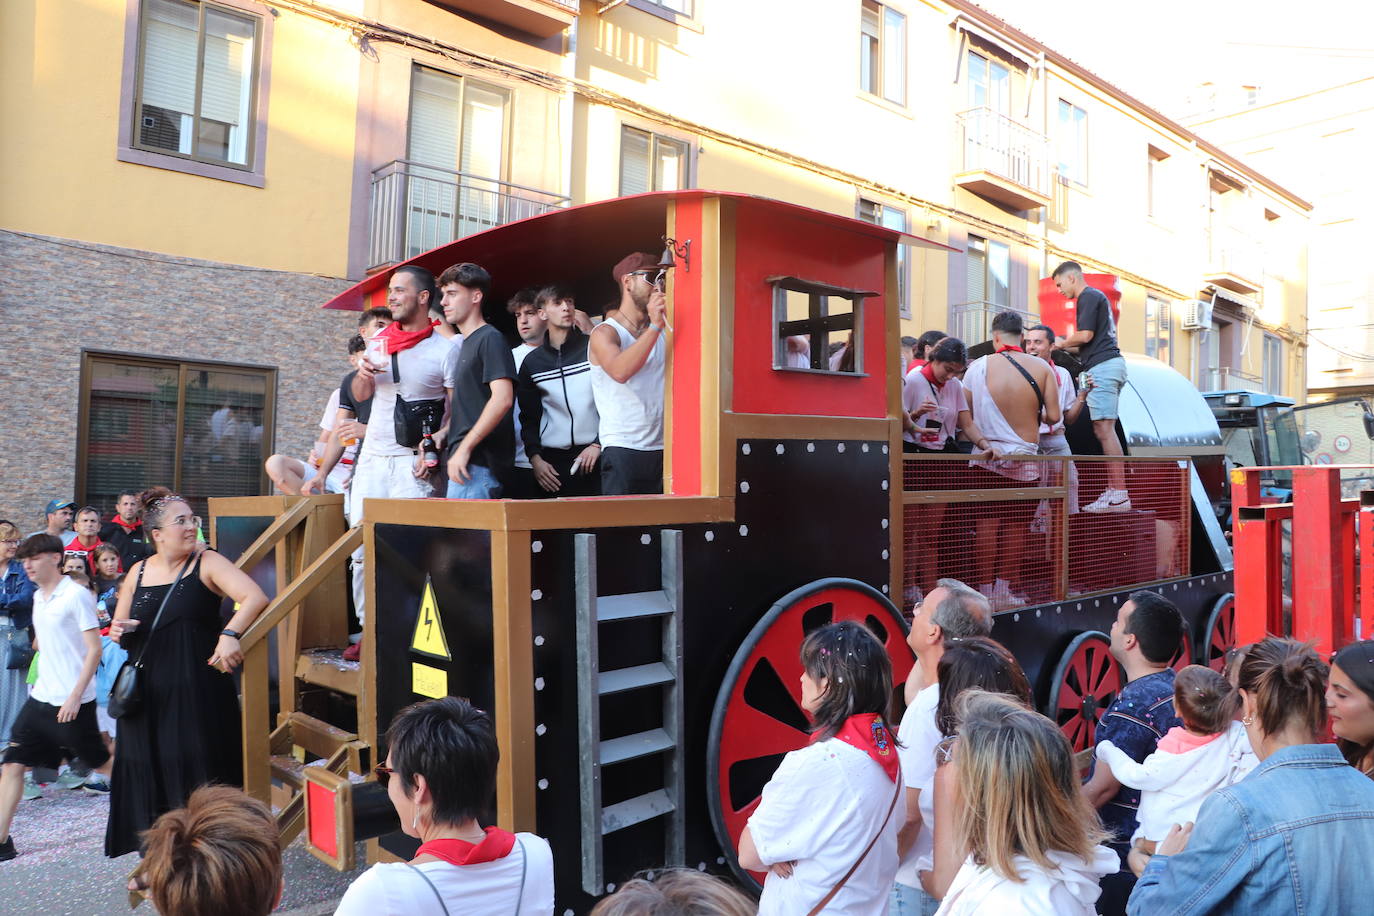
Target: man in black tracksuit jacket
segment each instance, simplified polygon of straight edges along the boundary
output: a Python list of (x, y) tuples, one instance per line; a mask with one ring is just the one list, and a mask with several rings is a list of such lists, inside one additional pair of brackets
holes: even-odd
[(541, 291), (535, 303), (548, 324), (544, 344), (527, 355), (518, 372), (516, 394), (523, 441), (542, 498), (600, 495), (600, 474), (595, 471), (600, 454), (598, 435), (599, 420), (592, 392), (587, 336), (575, 324), (575, 303), (568, 292), (552, 286)]

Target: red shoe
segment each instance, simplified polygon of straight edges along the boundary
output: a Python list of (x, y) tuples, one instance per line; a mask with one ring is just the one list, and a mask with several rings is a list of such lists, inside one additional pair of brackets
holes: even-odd
[(361, 643), (356, 643), (350, 645), (344, 649), (342, 656), (343, 660), (349, 662), (360, 662)]

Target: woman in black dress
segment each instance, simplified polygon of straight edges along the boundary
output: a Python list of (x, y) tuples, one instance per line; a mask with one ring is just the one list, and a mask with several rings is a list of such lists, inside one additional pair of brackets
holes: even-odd
[[(172, 495), (153, 500), (144, 507), (143, 521), (156, 552), (130, 569), (121, 588), (111, 634), (136, 659), (147, 642), (142, 678), (143, 708), (119, 721), (118, 752), (112, 779), (111, 805), (105, 844), (106, 855), (113, 857), (140, 850), (140, 836), (162, 813), (183, 806), (194, 789), (208, 783), (242, 785), (242, 752), (237, 692), (231, 672), (243, 660), (238, 638), (269, 601), (252, 579), (219, 554), (196, 544), (200, 521), (182, 498)], [(227, 625), (222, 622), (221, 607), (227, 595), (238, 607)], [(173, 590), (154, 632), (148, 632), (168, 589)]]

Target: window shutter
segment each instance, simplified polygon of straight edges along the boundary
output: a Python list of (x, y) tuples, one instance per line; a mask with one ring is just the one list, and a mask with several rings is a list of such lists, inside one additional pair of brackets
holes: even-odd
[(459, 161), (458, 137), (460, 120), (460, 82), (454, 77), (418, 68), (413, 73), (409, 133), (408, 158), (417, 163), (450, 170), (455, 169)]
[(255, 30), (253, 22), (207, 9), (201, 108), (201, 118), (237, 125), (247, 123), (250, 97)]
[(648, 133), (623, 126), (620, 163), (620, 195), (626, 195), (646, 192), (650, 190), (650, 151), (651, 137)]
[(967, 284), (967, 298), (969, 302), (982, 302), (986, 300), (986, 258), (984, 248), (985, 240), (969, 235), (966, 256)]
[(142, 74), (142, 104), (190, 115), (195, 111), (194, 99), (196, 82), (197, 41), (197, 12), (194, 6), (168, 0), (153, 0), (146, 8), (146, 25)]

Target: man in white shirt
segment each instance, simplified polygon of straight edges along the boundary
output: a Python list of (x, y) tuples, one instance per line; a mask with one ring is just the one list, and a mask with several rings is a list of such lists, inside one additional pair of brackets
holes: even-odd
[(932, 812), (935, 747), (943, 738), (934, 717), (939, 698), (938, 663), (943, 656), (946, 638), (989, 635), (992, 626), (991, 607), (986, 597), (956, 579), (942, 578), (922, 602), (916, 603), (907, 642), (918, 658), (905, 687), (907, 706), (899, 727), (899, 753), (906, 790), (906, 816), (898, 834), (899, 865), (890, 903), (892, 912), (933, 914), (940, 902), (923, 891), (918, 871), (931, 869), (933, 863)]
[(96, 717), (96, 691), (93, 679), (101, 657), (101, 645), (93, 592), (59, 572), (64, 550), (60, 540), (53, 535), (37, 534), (26, 539), (15, 554), (37, 588), (33, 596), (33, 625), (40, 648), (38, 677), (29, 696), (16, 718), (0, 772), (0, 862), (14, 858), (17, 853), (9, 829), (23, 789), (25, 769), (36, 767), (56, 768), (64, 757), (79, 757), (107, 778), (111, 769), (111, 758), (102, 739)]
[[(402, 445), (396, 439), (395, 418), (398, 397), (408, 403), (441, 401), (442, 419), (431, 432), (439, 449), (446, 431), (448, 395), (445, 385), (444, 366), (453, 344), (437, 332), (429, 313), (436, 291), (434, 275), (422, 267), (404, 266), (394, 270), (388, 285), (388, 305), (395, 321), (376, 335), (350, 386), (355, 404), (372, 399), (370, 420), (358, 456), (349, 493), (348, 512), (350, 524), (361, 525), (366, 498), (425, 498), (433, 495), (432, 468), (427, 468), (415, 445)], [(364, 616), (363, 548), (353, 554), (353, 594), (360, 622)]]
[[(1025, 350), (1027, 354), (1043, 359), (1049, 363), (1057, 381), (1061, 411), (1061, 420), (1054, 424), (1042, 422), (1040, 428), (1040, 453), (1044, 455), (1072, 455), (1065, 435), (1066, 427), (1076, 421), (1086, 402), (1087, 388), (1075, 392), (1074, 382), (1068, 370), (1054, 363), (1052, 357), (1055, 337), (1052, 329), (1042, 324), (1027, 329), (1025, 333)], [(1073, 462), (1064, 462), (1067, 467), (1069, 491), (1069, 513), (1078, 512), (1077, 473)], [(1047, 462), (1042, 469), (1041, 486), (1058, 486), (1057, 466)], [(1037, 510), (1037, 527), (1042, 530), (1045, 526), (1039, 510)]]

